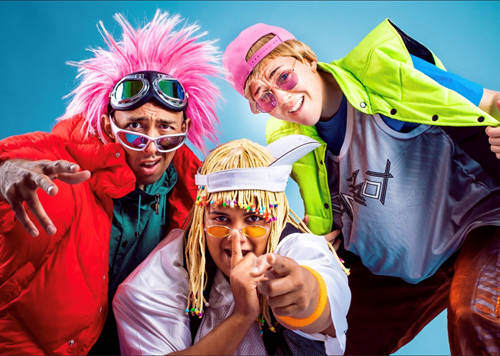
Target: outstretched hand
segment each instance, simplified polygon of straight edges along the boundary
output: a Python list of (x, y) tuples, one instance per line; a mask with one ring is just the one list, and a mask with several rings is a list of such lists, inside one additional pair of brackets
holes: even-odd
[[(491, 146), (491, 150), (495, 153), (497, 158), (500, 159), (500, 126), (496, 127), (492, 127), (490, 126), (486, 128), (486, 133), (489, 137), (489, 142)], [(498, 111), (500, 111), (500, 101), (497, 101), (496, 104)]]
[(257, 290), (268, 297), (268, 302), (273, 311), (276, 316), (293, 316), (297, 318), (305, 318), (312, 314), (316, 307), (318, 294), (318, 286), (316, 280), (309, 271), (302, 267), (293, 259), (272, 253), (268, 253), (257, 258), (250, 274), (255, 277), (266, 276), (258, 284)]
[(23, 226), (34, 238), (40, 234), (38, 230), (28, 216), (23, 205), (24, 200), (35, 217), (49, 235), (53, 235), (57, 231), (51, 220), (47, 215), (36, 193), (36, 189), (40, 188), (49, 195), (53, 196), (58, 193), (58, 188), (52, 181), (58, 179), (69, 184), (78, 184), (90, 178), (90, 171), (80, 171), (80, 167), (76, 164), (65, 160), (52, 161), (46, 160), (33, 161), (16, 159), (6, 161), (0, 165), (0, 201), (5, 200), (9, 203), (16, 217)]

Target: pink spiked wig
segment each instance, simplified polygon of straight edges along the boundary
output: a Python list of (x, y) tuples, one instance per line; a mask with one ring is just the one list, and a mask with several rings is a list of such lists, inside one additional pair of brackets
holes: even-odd
[(86, 134), (96, 135), (104, 142), (108, 141), (100, 122), (101, 116), (106, 113), (110, 93), (114, 85), (126, 75), (137, 71), (150, 70), (166, 73), (174, 77), (181, 82), (189, 96), (188, 106), (186, 110), (186, 116), (192, 119), (188, 137), (195, 147), (205, 152), (206, 148), (204, 137), (217, 144), (217, 131), (215, 127), (219, 122), (215, 113), (216, 102), (221, 96), (217, 86), (208, 80), (207, 76), (221, 77), (222, 69), (218, 48), (213, 45), (215, 41), (197, 41), (207, 33), (193, 34), (200, 29), (196, 24), (185, 26), (178, 30), (173, 30), (182, 20), (179, 15), (169, 16), (167, 12), (157, 11), (153, 20), (142, 28), (134, 29), (122, 14), (115, 14), (114, 18), (122, 28), (123, 32), (121, 41), (116, 42), (112, 35), (108, 33), (101, 20), (98, 27), (109, 49), (91, 49), (95, 57), (78, 62), (67, 62), (78, 68), (78, 77), (82, 78), (80, 84), (68, 95), (73, 97), (64, 114), (59, 120), (64, 120), (83, 113), (86, 119)]

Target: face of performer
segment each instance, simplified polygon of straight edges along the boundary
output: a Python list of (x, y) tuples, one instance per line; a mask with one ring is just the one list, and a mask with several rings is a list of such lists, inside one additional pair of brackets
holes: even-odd
[[(317, 62), (306, 61), (303, 63), (292, 57), (280, 57), (270, 60), (264, 60), (262, 68), (254, 80), (247, 84), (249, 88), (250, 97), (247, 97), (254, 113), (259, 113), (256, 103), (261, 96), (267, 92), (271, 92), (275, 97), (277, 101), (277, 106), (268, 114), (276, 118), (309, 126), (314, 126), (321, 117), (323, 106), (323, 89), (322, 80), (316, 69)], [(284, 80), (296, 80), (297, 84), (291, 90), (281, 90), (276, 86)], [(293, 73), (291, 78), (288, 71), (293, 70)], [(297, 78), (292, 78), (295, 74)]]
[[(217, 266), (226, 276), (230, 276), (231, 266), (231, 257), (233, 253), (232, 248), (233, 239), (237, 239), (241, 247), (243, 258), (247, 253), (252, 253), (259, 256), (266, 252), (267, 243), (270, 233), (270, 223), (267, 223), (263, 217), (254, 212), (235, 207), (231, 208), (219, 206), (215, 207), (208, 205), (205, 210), (204, 227), (207, 228), (214, 225), (225, 226), (233, 230), (225, 237), (217, 237), (205, 232), (206, 242), (209, 252)], [(238, 229), (243, 229), (247, 226), (261, 226), (268, 229), (261, 237), (248, 237)]]
[[(111, 118), (118, 128), (144, 134), (154, 138), (159, 136), (185, 132), (189, 123), (189, 119), (184, 120), (183, 112), (175, 112), (164, 109), (150, 102), (142, 106), (133, 110), (127, 111), (114, 111), (111, 117), (107, 115), (103, 115), (103, 122), (105, 131), (115, 142), (120, 143), (117, 137), (113, 134), (110, 123)], [(161, 152), (157, 150), (157, 146), (155, 142), (150, 142), (146, 148), (142, 151), (135, 151), (123, 145), (126, 155), (126, 160), (133, 172), (136, 178), (136, 184), (140, 189), (159, 180), (171, 162), (174, 156), (176, 151), (166, 152)]]

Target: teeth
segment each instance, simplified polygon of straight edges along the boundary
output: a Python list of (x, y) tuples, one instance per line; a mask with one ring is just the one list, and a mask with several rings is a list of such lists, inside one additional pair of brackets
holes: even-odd
[(304, 99), (302, 96), (301, 98), (296, 104), (289, 112), (292, 113), (298, 110), (302, 104)]
[(149, 163), (145, 163), (146, 166), (152, 166), (156, 164), (158, 162), (153, 162)]

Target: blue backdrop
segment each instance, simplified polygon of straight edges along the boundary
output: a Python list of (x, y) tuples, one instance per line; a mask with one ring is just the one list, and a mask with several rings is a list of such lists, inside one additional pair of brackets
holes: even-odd
[[(222, 50), (243, 29), (258, 22), (262, 22), (286, 28), (299, 39), (310, 45), (321, 61), (329, 62), (345, 55), (372, 29), (386, 18), (390, 18), (401, 29), (433, 50), (449, 70), (491, 89), (499, 90), (500, 69), (497, 65), (500, 49), (498, 41), (500, 33), (500, 2), (480, 1), (406, 2), (306, 1), (242, 1), (238, 2), (220, 1), (199, 1), (137, 2), (130, 1), (90, 2), (1, 1), (0, 6), (0, 30), (1, 36), (0, 75), (3, 89), (0, 94), (1, 114), (0, 138), (32, 131), (50, 131), (55, 119), (63, 114), (66, 103), (61, 99), (75, 87), (76, 69), (65, 64), (67, 60), (78, 61), (91, 56), (86, 49), (105, 45), (95, 26), (100, 19), (117, 38), (120, 34), (111, 15), (117, 12), (123, 12), (131, 22), (143, 24), (152, 18), (157, 8), (180, 14), (190, 22), (197, 22), (208, 32), (207, 39), (219, 39), (218, 45)], [(221, 103), (218, 112), (221, 123), (220, 142), (245, 137), (265, 145), (264, 130), (267, 115), (251, 115), (247, 102), (220, 79), (218, 83), (226, 101)], [(443, 313), (423, 330), (411, 343), (401, 349), (397, 354), (449, 354), (446, 327), (446, 317)], [(291, 181), (287, 190), (293, 209), (301, 216), (303, 209), (296, 185)]]

